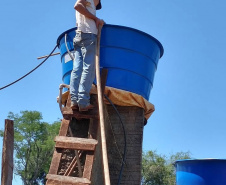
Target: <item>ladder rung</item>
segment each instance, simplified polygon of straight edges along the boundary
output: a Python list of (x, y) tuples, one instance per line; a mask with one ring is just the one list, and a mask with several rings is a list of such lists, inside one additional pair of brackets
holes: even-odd
[(66, 119), (70, 119), (69, 120), (73, 117), (74, 117), (78, 119), (99, 119), (99, 117), (98, 110), (96, 108), (88, 111), (86, 112), (79, 112), (78, 110), (74, 110), (74, 112), (71, 108), (67, 107), (63, 107), (62, 110), (63, 117)]
[(94, 151), (97, 144), (98, 143), (97, 140), (93, 139), (82, 138), (70, 137), (60, 136), (56, 136), (55, 139), (56, 144), (55, 147), (58, 148), (68, 149), (81, 150)]
[(83, 178), (74, 177), (64, 176), (56, 175), (48, 174), (46, 178), (47, 178), (48, 181), (47, 181), (46, 185), (88, 185), (92, 183), (88, 180), (89, 179)]

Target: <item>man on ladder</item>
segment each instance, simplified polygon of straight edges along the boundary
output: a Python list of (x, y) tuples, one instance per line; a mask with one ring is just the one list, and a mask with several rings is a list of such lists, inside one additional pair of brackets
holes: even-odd
[(76, 18), (77, 26), (76, 35), (73, 41), (75, 51), (75, 55), (73, 63), (73, 69), (71, 73), (70, 85), (71, 105), (71, 109), (79, 109), (79, 111), (88, 111), (89, 109), (93, 109), (93, 105), (90, 104), (90, 94), (91, 87), (95, 77), (95, 65), (96, 43), (99, 25), (103, 25), (104, 21), (96, 17), (96, 10), (101, 9), (101, 4), (100, 0), (77, 0), (74, 6), (76, 13)]

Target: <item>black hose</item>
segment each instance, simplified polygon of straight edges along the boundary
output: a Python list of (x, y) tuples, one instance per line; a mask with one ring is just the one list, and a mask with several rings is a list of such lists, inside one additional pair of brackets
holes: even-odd
[(104, 96), (109, 102), (113, 107), (117, 114), (119, 118), (122, 125), (124, 136), (124, 140), (125, 142), (124, 147), (124, 151), (123, 158), (120, 171), (119, 177), (117, 185), (120, 185), (121, 180), (124, 167), (125, 162), (126, 164), (126, 159), (127, 145), (127, 141), (125, 127), (120, 114), (115, 106), (111, 100), (105, 95)]
[(0, 88), (0, 90), (2, 90), (18, 82), (30, 74), (38, 68), (46, 61), (48, 61), (46, 60), (50, 57), (57, 47), (57, 44), (52, 51), (47, 57), (46, 59), (33, 69), (29, 72), (20, 78), (9, 84)]

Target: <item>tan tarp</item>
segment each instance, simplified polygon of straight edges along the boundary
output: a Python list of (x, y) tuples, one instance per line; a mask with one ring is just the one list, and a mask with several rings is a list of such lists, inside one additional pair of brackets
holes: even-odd
[[(115, 105), (124, 106), (135, 106), (143, 108), (145, 112), (145, 118), (148, 120), (151, 115), (155, 110), (155, 109), (154, 105), (149, 102), (141, 96), (134, 93), (106, 86), (104, 94), (108, 96), (108, 97)], [(64, 103), (67, 99), (69, 93), (67, 90), (62, 96), (62, 104), (64, 104)], [(93, 85), (90, 93), (93, 94), (97, 94), (97, 90), (95, 86)], [(111, 104), (105, 99), (104, 98), (104, 103), (107, 104)]]

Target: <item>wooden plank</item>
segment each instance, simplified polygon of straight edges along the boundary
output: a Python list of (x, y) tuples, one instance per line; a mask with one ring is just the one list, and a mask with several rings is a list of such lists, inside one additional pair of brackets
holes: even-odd
[(5, 123), (5, 128), (3, 142), (2, 159), (2, 166), (1, 183), (3, 185), (12, 185), (13, 173), (13, 159), (14, 141), (14, 124), (12, 120), (7, 120), (6, 118)]
[(89, 185), (91, 183), (88, 179), (84, 178), (71, 177), (67, 176), (53, 175), (48, 174), (46, 178), (49, 180), (47, 181), (46, 185)]
[[(63, 154), (55, 149), (52, 160), (49, 171), (49, 174), (57, 174), (60, 162), (62, 155)], [(68, 127), (69, 127), (70, 121), (68, 120), (63, 119), (61, 125), (60, 131), (59, 132), (59, 136), (65, 136), (67, 135)]]
[(91, 139), (82, 138), (68, 137), (60, 136), (56, 136), (55, 139), (56, 144), (55, 147), (57, 148), (70, 149), (77, 150), (81, 150), (94, 151), (97, 144), (98, 143), (97, 140)]
[(72, 110), (72, 109), (68, 107), (64, 107), (63, 109), (62, 107), (62, 113), (64, 118), (69, 120), (73, 117), (75, 117), (77, 119), (99, 119), (98, 110), (98, 108), (96, 107), (93, 109), (86, 112), (79, 112), (79, 110)]
[(100, 69), (100, 56), (99, 58), (100, 52), (100, 46), (101, 28), (103, 27), (99, 26), (98, 31), (97, 41), (96, 54), (96, 72), (97, 90), (99, 111), (100, 121), (100, 125), (101, 143), (102, 151), (103, 165), (103, 169), (105, 185), (109, 185), (111, 184), (110, 179), (108, 161), (107, 146), (106, 141), (105, 128), (103, 108), (103, 97), (101, 88)]

